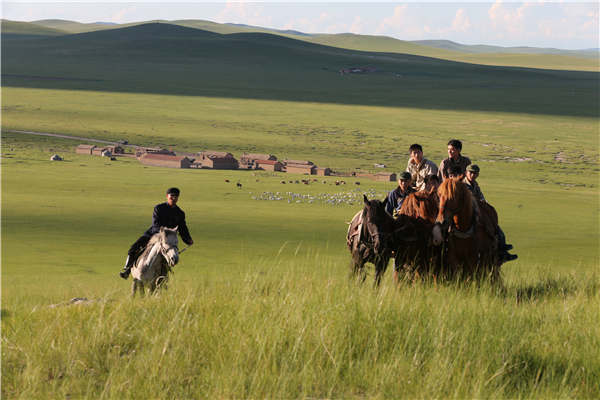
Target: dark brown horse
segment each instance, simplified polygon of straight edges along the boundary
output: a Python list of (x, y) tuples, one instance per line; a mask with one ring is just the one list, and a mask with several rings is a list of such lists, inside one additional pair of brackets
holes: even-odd
[(382, 277), (394, 252), (404, 252), (406, 244), (417, 240), (415, 229), (409, 217), (403, 216), (397, 220), (385, 212), (385, 203), (378, 200), (370, 200), (364, 195), (364, 208), (362, 212), (357, 214), (351, 223), (348, 233), (347, 242), (352, 255), (351, 266), (351, 272), (352, 276), (360, 275), (363, 282), (366, 277), (364, 266), (368, 261), (375, 265), (375, 275), (374, 286), (379, 286)]
[(458, 179), (447, 179), (438, 187), (439, 205), (438, 215), (433, 230), (433, 241), (436, 246), (445, 243), (445, 249), (443, 261), (445, 271), (449, 277), (460, 276), (467, 278), (481, 278), (489, 275), (496, 283), (500, 279), (495, 236), (490, 235), (489, 221), (496, 219), (495, 210), (486, 208), (482, 211), (465, 184)]

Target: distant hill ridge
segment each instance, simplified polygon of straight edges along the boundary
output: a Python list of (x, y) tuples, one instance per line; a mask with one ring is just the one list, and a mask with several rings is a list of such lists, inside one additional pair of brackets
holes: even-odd
[(598, 57), (600, 49), (587, 49), (569, 50), (554, 48), (542, 48), (526, 46), (518, 46), (508, 47), (489, 45), (467, 45), (447, 40), (419, 40), (410, 42), (437, 48), (457, 51), (469, 53), (500, 53), (523, 54), (549, 54), (566, 55), (592, 57)]
[[(204, 20), (181, 20), (171, 21), (161, 20), (123, 24), (116, 24), (104, 22), (86, 23), (55, 19), (30, 22), (18, 22), (2, 20), (2, 37), (9, 39), (22, 38), (26, 39), (42, 36), (55, 36), (103, 31), (117, 31), (114, 37), (125, 32), (135, 34), (138, 30), (120, 31), (124, 28), (150, 24), (158, 24), (185, 28), (202, 32), (206, 35), (219, 33), (223, 35), (257, 33), (269, 34), (268, 40), (275, 40), (272, 36), (295, 39), (305, 42), (344, 49), (369, 52), (407, 54), (484, 65), (513, 66), (536, 68), (567, 70), (600, 71), (599, 53), (598, 49), (575, 50), (545, 49), (528, 47), (506, 47), (483, 45), (465, 45), (447, 40), (407, 41), (383, 36), (358, 35), (349, 33), (337, 34), (308, 34), (290, 30), (286, 31), (239, 24), (221, 24)], [(163, 33), (171, 35), (195, 35), (191, 30), (156, 30), (155, 35)], [(150, 31), (144, 35), (152, 35)]]

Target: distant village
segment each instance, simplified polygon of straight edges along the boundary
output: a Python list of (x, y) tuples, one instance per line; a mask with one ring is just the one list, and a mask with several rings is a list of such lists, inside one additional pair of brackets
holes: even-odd
[[(82, 144), (76, 147), (76, 154), (106, 157), (115, 160), (119, 157), (126, 157), (135, 158), (142, 164), (151, 166), (173, 168), (235, 170), (256, 170), (322, 176), (333, 176), (360, 177), (372, 179), (378, 181), (396, 181), (396, 174), (384, 172), (377, 173), (347, 172), (334, 171), (326, 167), (319, 167), (309, 160), (278, 160), (276, 156), (271, 154), (249, 153), (243, 153), (238, 160), (232, 153), (221, 151), (212, 151), (208, 150), (195, 153), (189, 153), (175, 152), (170, 149), (135, 146), (133, 153), (127, 153), (123, 145), (114, 145), (102, 146)], [(385, 167), (381, 163), (376, 167)]]

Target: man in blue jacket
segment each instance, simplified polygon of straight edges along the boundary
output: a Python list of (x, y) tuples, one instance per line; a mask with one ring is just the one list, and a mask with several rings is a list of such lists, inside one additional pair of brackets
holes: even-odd
[(405, 171), (400, 174), (398, 181), (398, 187), (389, 193), (387, 199), (385, 207), (386, 207), (386, 211), (390, 216), (396, 217), (396, 215), (400, 209), (405, 198), (411, 193), (416, 192), (411, 186), (411, 180), (412, 178), (410, 172)]
[(191, 245), (194, 243), (188, 230), (185, 220), (185, 214), (176, 204), (178, 200), (180, 192), (178, 188), (173, 187), (167, 190), (167, 202), (156, 205), (154, 209), (152, 225), (129, 249), (125, 265), (119, 274), (123, 279), (127, 279), (131, 269), (139, 255), (141, 254), (152, 236), (160, 231), (161, 227), (173, 228), (178, 227), (178, 231), (182, 239), (186, 244)]

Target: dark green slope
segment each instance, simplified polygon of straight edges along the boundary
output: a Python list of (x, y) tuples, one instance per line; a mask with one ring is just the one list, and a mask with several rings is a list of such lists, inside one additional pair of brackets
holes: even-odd
[[(2, 62), (3, 84), (7, 86), (39, 87), (229, 97), (410, 107), (436, 109), (490, 110), (549, 114), (598, 116), (598, 73), (481, 66), (397, 53), (373, 53), (340, 49), (265, 33), (241, 33), (224, 35), (170, 24), (153, 23), (122, 28), (24, 41), (2, 38)], [(366, 74), (341, 75), (338, 70), (353, 66), (374, 66), (378, 71)]]

